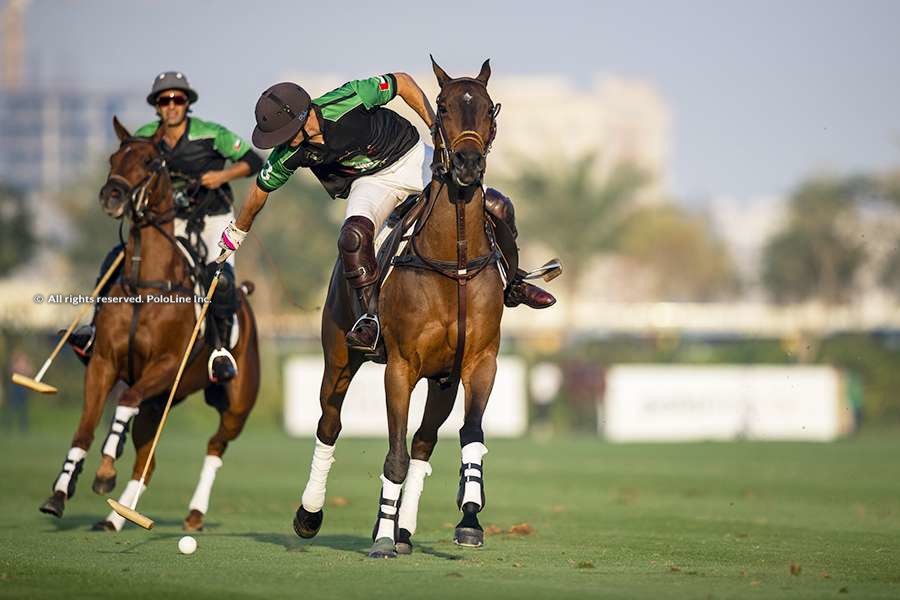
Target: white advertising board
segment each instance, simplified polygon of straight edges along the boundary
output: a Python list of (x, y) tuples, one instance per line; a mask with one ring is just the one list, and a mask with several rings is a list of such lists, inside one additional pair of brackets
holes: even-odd
[(842, 380), (838, 371), (830, 367), (780, 366), (698, 366), (625, 365), (612, 367), (608, 373), (605, 399), (598, 412), (600, 429), (610, 441), (667, 441), (748, 439), (829, 441), (836, 438), (845, 428), (847, 406), (843, 399)]
[[(486, 438), (520, 436), (526, 432), (527, 418), (525, 365), (521, 359), (510, 357), (499, 357), (495, 382), (483, 420), (483, 427)], [(290, 435), (307, 437), (314, 436), (320, 415), (319, 391), (324, 365), (322, 357), (296, 357), (288, 360), (284, 368), (284, 417), (286, 430)], [(366, 362), (352, 381), (344, 401), (341, 416), (342, 425), (341, 436), (387, 437), (387, 422), (384, 386), (384, 366)], [(408, 425), (409, 437), (415, 432), (421, 422), (427, 391), (427, 383), (423, 379), (415, 388), (411, 398)], [(457, 438), (464, 417), (464, 396), (461, 385), (453, 410), (439, 432), (443, 436)]]

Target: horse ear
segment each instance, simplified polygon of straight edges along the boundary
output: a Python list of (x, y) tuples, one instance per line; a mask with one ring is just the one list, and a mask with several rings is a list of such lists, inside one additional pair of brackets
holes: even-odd
[(115, 115), (113, 118), (113, 126), (116, 134), (120, 142), (126, 139), (131, 137), (131, 135), (128, 131), (120, 122)]
[(490, 59), (486, 59), (483, 64), (480, 72), (476, 79), (480, 81), (486, 85), (491, 74), (490, 64), (489, 63)]
[(441, 88), (449, 81), (452, 79), (435, 61), (432, 55), (430, 55), (431, 60), (434, 73)]

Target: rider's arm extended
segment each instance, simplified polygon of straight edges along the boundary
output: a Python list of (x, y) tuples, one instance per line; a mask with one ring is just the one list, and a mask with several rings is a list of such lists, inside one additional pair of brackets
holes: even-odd
[(245, 232), (249, 231), (257, 214), (262, 210), (267, 200), (269, 193), (254, 184), (251, 187), (241, 207), (240, 213), (235, 222), (235, 226), (239, 229)]
[(433, 125), (434, 121), (434, 112), (425, 94), (412, 77), (405, 73), (399, 72), (393, 74), (396, 81), (397, 93), (420, 117), (430, 130)]

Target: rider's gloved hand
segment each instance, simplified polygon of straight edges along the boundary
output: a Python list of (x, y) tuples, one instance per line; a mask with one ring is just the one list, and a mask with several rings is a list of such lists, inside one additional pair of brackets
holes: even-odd
[(236, 251), (247, 236), (247, 232), (238, 229), (232, 221), (222, 233), (218, 245), (222, 250), (221, 254), (217, 257), (216, 261), (221, 264)]

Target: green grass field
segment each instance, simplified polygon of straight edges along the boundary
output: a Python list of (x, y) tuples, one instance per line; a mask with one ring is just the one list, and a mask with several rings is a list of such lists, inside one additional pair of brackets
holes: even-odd
[[(329, 486), (330, 499), (321, 533), (309, 542), (295, 537), (290, 525), (308, 469), (312, 441), (289, 439), (266, 418), (250, 422), (244, 435), (228, 450), (214, 490), (206, 530), (196, 536), (200, 547), (193, 556), (178, 555), (176, 545), (213, 421), (213, 412), (199, 403), (177, 410), (161, 442), (158, 475), (141, 501), (140, 510), (158, 521), (152, 532), (129, 526), (120, 534), (94, 533), (88, 527), (106, 512), (104, 501), (90, 490), (100, 439), (91, 450), (76, 494), (61, 521), (38, 513), (65, 453), (75, 416), (69, 412), (52, 422), (39, 419), (30, 435), (0, 433), (0, 597), (156, 598), (174, 595), (195, 598), (396, 598), (489, 597), (493, 598), (624, 597), (755, 598), (900, 597), (900, 431), (878, 430), (833, 444), (727, 443), (680, 445), (609, 445), (593, 439), (487, 441), (486, 482), (488, 503), (481, 520), (491, 531), (482, 550), (465, 550), (452, 544), (459, 451), (456, 439), (444, 439), (438, 446), (422, 500), (414, 555), (387, 562), (365, 557), (377, 502), (379, 475), (386, 446), (382, 440), (340, 440)], [(131, 449), (120, 463), (119, 494), (131, 466)], [(534, 531), (527, 534), (508, 534), (510, 527), (526, 522)]]

